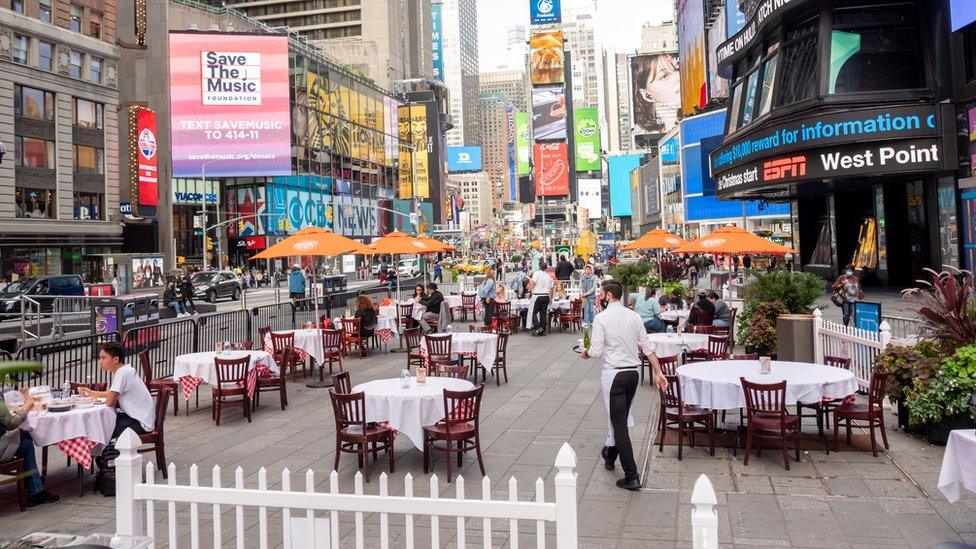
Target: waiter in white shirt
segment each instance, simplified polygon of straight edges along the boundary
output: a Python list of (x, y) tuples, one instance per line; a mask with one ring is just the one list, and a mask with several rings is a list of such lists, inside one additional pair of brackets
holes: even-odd
[(609, 432), (602, 453), (606, 470), (612, 470), (618, 454), (626, 477), (617, 481), (617, 487), (629, 490), (639, 490), (640, 480), (629, 435), (629, 427), (635, 424), (630, 409), (639, 381), (640, 358), (638, 348), (648, 357), (653, 369), (657, 386), (667, 388), (667, 381), (660, 368), (655, 352), (655, 347), (648, 337), (639, 313), (622, 306), (623, 286), (617, 281), (611, 280), (603, 282), (602, 289), (609, 302), (607, 308), (595, 316), (593, 323), (590, 348), (582, 351), (581, 358), (601, 357), (605, 360), (601, 373), (601, 385), (608, 414)]
[(547, 265), (543, 260), (539, 266), (539, 270), (532, 275), (529, 285), (530, 291), (532, 295), (532, 327), (534, 336), (542, 336), (546, 335), (548, 323), (548, 311), (550, 303), (553, 286), (553, 280), (547, 271)]

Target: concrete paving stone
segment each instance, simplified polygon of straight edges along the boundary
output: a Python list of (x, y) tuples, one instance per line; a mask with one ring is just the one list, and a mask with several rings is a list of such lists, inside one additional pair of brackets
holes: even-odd
[(929, 500), (914, 498), (896, 498), (894, 499), (882, 499), (878, 500), (881, 507), (886, 513), (899, 515), (902, 514), (927, 515), (934, 515), (939, 514), (931, 504)]
[[(714, 489), (719, 492), (735, 492), (735, 487), (732, 475), (728, 474), (710, 474), (706, 476), (711, 482)], [(692, 490), (701, 473), (679, 473), (679, 489), (684, 490)]]
[(783, 514), (792, 544), (797, 547), (842, 547), (847, 546), (847, 542), (831, 511), (826, 507), (820, 510), (804, 509), (784, 509)]
[(879, 479), (863, 479), (869, 490), (872, 495), (881, 498), (908, 497), (920, 497), (921, 493), (918, 488), (911, 482), (907, 480)]
[(864, 480), (856, 477), (838, 477), (836, 478), (825, 478), (824, 482), (827, 488), (828, 493), (833, 496), (862, 497), (867, 497), (872, 494)]
[(940, 515), (925, 515), (901, 514), (892, 516), (897, 527), (908, 544), (913, 547), (930, 547), (937, 542), (950, 541), (961, 541), (960, 537)]
[(822, 512), (830, 512), (830, 508), (825, 498), (818, 496), (794, 495), (779, 495), (775, 497), (781, 510), (798, 510)]
[(770, 480), (775, 493), (781, 495), (826, 495), (827, 491), (822, 481), (818, 478), (789, 477), (775, 476), (771, 476)]
[(846, 535), (849, 540), (857, 539), (864, 540), (891, 539), (901, 540), (902, 536), (895, 525), (895, 519), (881, 508), (880, 503), (876, 500), (864, 498), (827, 498), (827, 502), (836, 517), (839, 527)]
[(856, 476), (866, 479), (905, 479), (904, 473), (890, 461), (882, 462), (856, 462), (847, 464), (854, 470)]
[(733, 475), (733, 480), (736, 487), (736, 491), (739, 492), (754, 494), (772, 494), (774, 493), (770, 477), (758, 475)]
[(780, 540), (785, 543), (789, 536), (785, 526), (784, 519), (775, 499), (764, 495), (748, 494), (728, 494), (728, 508), (734, 540), (739, 540), (743, 538)]
[(951, 525), (956, 532), (964, 536), (969, 535), (976, 535), (976, 511), (958, 503), (953, 504), (944, 499), (934, 499), (927, 501), (931, 506), (944, 520)]

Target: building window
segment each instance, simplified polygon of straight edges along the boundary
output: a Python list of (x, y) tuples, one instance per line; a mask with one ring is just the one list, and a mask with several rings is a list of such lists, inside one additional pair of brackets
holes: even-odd
[(54, 93), (24, 86), (15, 85), (14, 90), (14, 109), (15, 115), (40, 120), (44, 120), (53, 121), (55, 113), (54, 102)]
[(90, 67), (90, 71), (89, 80), (94, 83), (101, 84), (102, 80), (102, 68), (103, 60), (100, 58), (92, 56), (89, 62)]
[(38, 14), (38, 18), (42, 21), (49, 23), (53, 22), (52, 21), (52, 9), (51, 0), (39, 0)]
[(783, 85), (777, 101), (778, 106), (785, 106), (815, 97), (818, 89), (817, 51), (818, 47), (818, 19), (814, 18), (787, 31), (783, 47), (782, 60), (782, 68), (783, 74), (781, 80)]
[(102, 14), (98, 12), (94, 11), (90, 11), (89, 16), (89, 36), (96, 38), (101, 38)]
[(38, 46), (37, 50), (38, 52), (38, 62), (37, 64), (38, 68), (49, 71), (53, 70), (53, 62), (54, 46), (50, 43), (42, 41), (37, 41)]
[(71, 4), (70, 9), (70, 13), (69, 26), (70, 30), (78, 33), (82, 32), (82, 23), (84, 8), (81, 6), (75, 4)]
[(41, 139), (17, 136), (15, 136), (15, 165), (25, 167), (51, 169), (55, 169), (55, 142)]
[(74, 112), (74, 126), (96, 129), (103, 129), (103, 114), (104, 110), (102, 104), (79, 98), (75, 98), (73, 102)]
[(16, 213), (16, 217), (21, 218), (55, 218), (55, 192), (49, 190), (17, 187), (15, 191)]
[(12, 48), (12, 60), (16, 63), (27, 65), (28, 60), (28, 56), (29, 40), (27, 36), (15, 34), (13, 39)]
[(23, 14), (25, 13), (24, 6), (24, 0), (12, 0), (11, 5), (11, 10), (18, 13)]
[(82, 74), (82, 53), (72, 50), (69, 53), (69, 73), (71, 77), (77, 78), (81, 78)]
[(919, 35), (917, 25), (918, 15), (913, 3), (872, 7), (839, 8), (834, 11), (830, 50), (829, 93), (834, 94), (871, 91), (919, 88), (924, 86)]
[(86, 146), (75, 145), (73, 148), (73, 164), (75, 173), (88, 174), (96, 174), (100, 175), (104, 174), (104, 149)]
[(103, 194), (93, 193), (73, 192), (73, 218), (76, 220), (99, 220), (103, 219), (102, 214), (103, 208), (101, 207)]

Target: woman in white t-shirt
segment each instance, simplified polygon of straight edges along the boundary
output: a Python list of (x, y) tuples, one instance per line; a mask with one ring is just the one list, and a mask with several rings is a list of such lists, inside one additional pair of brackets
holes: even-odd
[(108, 391), (92, 391), (82, 387), (78, 390), (82, 395), (106, 399), (106, 405), (117, 408), (116, 425), (111, 439), (116, 439), (125, 429), (130, 428), (138, 434), (144, 434), (153, 430), (155, 419), (155, 411), (152, 397), (148, 389), (133, 367), (123, 364), (124, 348), (119, 342), (108, 342), (103, 344), (99, 353), (99, 363), (101, 370), (112, 373), (112, 381)]

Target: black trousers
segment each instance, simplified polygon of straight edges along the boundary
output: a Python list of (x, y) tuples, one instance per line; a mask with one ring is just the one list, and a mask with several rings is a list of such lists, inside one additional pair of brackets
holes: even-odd
[(550, 302), (550, 297), (547, 295), (540, 295), (535, 299), (532, 314), (532, 325), (533, 329), (537, 330), (541, 328), (543, 331), (547, 331), (548, 325), (548, 309)]
[(616, 447), (625, 476), (631, 478), (638, 476), (638, 472), (629, 435), (627, 420), (639, 381), (639, 375), (637, 370), (630, 370), (618, 373), (615, 377), (610, 390), (610, 420), (613, 431)]
[(134, 430), (136, 434), (143, 435), (141, 434), (146, 434), (146, 430), (144, 429), (139, 421), (134, 419), (123, 412), (118, 412), (114, 431), (112, 437), (113, 440), (119, 437), (125, 429), (130, 428)]
[(484, 317), (484, 326), (490, 326), (493, 318), (495, 314), (495, 303), (494, 299), (483, 299), (482, 301)]

